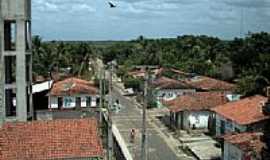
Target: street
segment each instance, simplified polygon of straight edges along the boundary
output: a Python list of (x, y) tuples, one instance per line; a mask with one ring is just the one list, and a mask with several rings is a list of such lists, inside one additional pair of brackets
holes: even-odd
[[(139, 159), (140, 157), (141, 138), (142, 116), (142, 112), (137, 106), (138, 104), (128, 97), (123, 96), (118, 89), (114, 86), (113, 93), (113, 100), (119, 100), (121, 106), (123, 106), (119, 113), (113, 113), (113, 123), (116, 125), (124, 139), (134, 159)], [(171, 146), (169, 146), (161, 135), (157, 128), (153, 124), (151, 119), (149, 118), (146, 125), (147, 127), (147, 159), (152, 160), (174, 160), (178, 159), (185, 160), (185, 155), (180, 155), (175, 151), (172, 150)], [(135, 129), (135, 142), (130, 144), (130, 135), (131, 129)]]

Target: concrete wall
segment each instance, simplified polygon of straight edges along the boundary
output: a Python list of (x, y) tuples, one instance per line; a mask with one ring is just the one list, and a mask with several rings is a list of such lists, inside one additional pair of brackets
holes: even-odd
[(180, 96), (184, 94), (185, 93), (193, 93), (197, 91), (193, 89), (160, 89), (162, 90), (157, 90), (156, 96), (158, 100), (171, 100), (177, 97), (178, 96)]
[(6, 19), (15, 19), (17, 17), (27, 17), (25, 18), (30, 19), (31, 17), (31, 0), (1, 0), (2, 12), (2, 16)]
[[(29, 23), (28, 33), (26, 33), (26, 23), (31, 21), (31, 0), (0, 0), (0, 48), (1, 61), (0, 73), (1, 77), (0, 80), (1, 85), (0, 87), (1, 91), (1, 95), (0, 99), (2, 99), (0, 104), (1, 112), (0, 118), (2, 122), (9, 119), (13, 119), (17, 121), (25, 121), (33, 116), (32, 99), (32, 91), (30, 90), (32, 82), (32, 73), (31, 50), (31, 43), (27, 51), (26, 39), (27, 35), (31, 35), (31, 23)], [(4, 43), (4, 32), (3, 30), (5, 21), (11, 21), (16, 23), (15, 28), (16, 38), (15, 36), (16, 46), (16, 50), (8, 50), (8, 51), (3, 48), (4, 44), (11, 44), (8, 40)], [(12, 56), (16, 56), (16, 82), (11, 84), (5, 83), (6, 76), (4, 70), (9, 69), (8, 65), (5, 67), (5, 57), (10, 57)], [(16, 115), (7, 116), (6, 111), (6, 103), (9, 109), (10, 107), (9, 102), (5, 102), (6, 97), (10, 97), (5, 94), (5, 90), (11, 90), (9, 89), (16, 90), (16, 103), (17, 101), (16, 110)], [(26, 62), (26, 56), (30, 57), (29, 62)], [(27, 63), (29, 67), (29, 72), (26, 72)], [(29, 77), (29, 81), (27, 81), (26, 77)], [(8, 30), (5, 32), (8, 33)]]
[(223, 158), (223, 160), (242, 160), (242, 158), (243, 154), (241, 150), (235, 146), (229, 143), (225, 142), (224, 143)]
[(226, 135), (226, 133), (239, 132), (241, 133), (247, 131), (247, 126), (240, 125), (234, 122), (227, 119), (220, 115), (216, 115), (216, 134), (217, 136), (221, 135), (221, 125), (222, 121), (224, 122), (225, 126), (224, 131)]
[[(81, 99), (81, 104), (80, 104), (82, 108), (89, 107), (96, 107), (97, 105), (97, 98), (96, 96), (82, 95), (78, 95), (76, 96), (66, 96), (62, 97), (63, 99), (63, 109), (75, 108), (76, 106), (76, 97), (80, 97)], [(56, 96), (50, 96), (49, 100), (49, 104), (48, 108), (55, 109), (59, 108), (58, 107), (58, 97)], [(87, 106), (87, 97), (91, 97), (91, 103), (90, 101), (91, 106)]]
[(208, 123), (209, 117), (211, 114), (211, 112), (207, 111), (182, 111), (175, 114), (171, 114), (171, 117), (174, 122), (173, 124), (174, 124), (177, 129), (185, 129), (183, 130), (192, 129), (194, 125), (195, 129), (207, 129), (208, 127)]
[(194, 112), (195, 111), (191, 112), (190, 111), (188, 119), (191, 129), (194, 125), (196, 127), (194, 128), (203, 129), (207, 129), (208, 127), (208, 121), (210, 113), (207, 111), (200, 111)]

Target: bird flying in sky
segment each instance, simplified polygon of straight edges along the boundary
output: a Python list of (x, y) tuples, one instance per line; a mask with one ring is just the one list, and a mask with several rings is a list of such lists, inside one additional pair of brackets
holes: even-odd
[(115, 8), (117, 6), (110, 1), (108, 3), (110, 7), (111, 8)]

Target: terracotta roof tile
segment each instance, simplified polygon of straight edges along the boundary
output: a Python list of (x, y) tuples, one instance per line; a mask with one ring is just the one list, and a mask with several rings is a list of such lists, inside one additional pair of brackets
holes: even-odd
[(266, 145), (264, 141), (263, 143), (263, 133), (259, 132), (256, 132), (252, 133), (246, 133), (234, 134), (230, 134), (223, 136), (224, 141), (225, 141), (232, 144), (236, 146), (240, 149), (246, 153), (249, 152), (255, 152), (257, 156), (258, 155), (261, 154), (262, 150)]
[(162, 89), (191, 89), (194, 88), (184, 82), (182, 81), (180, 81), (172, 79), (165, 77), (161, 77), (157, 79), (152, 82), (152, 85), (157, 88)]
[(264, 120), (270, 118), (269, 116), (264, 115), (263, 111), (263, 107), (262, 103), (266, 102), (267, 100), (267, 98), (262, 96), (257, 95), (255, 96), (250, 97), (237, 101), (228, 103), (223, 105), (217, 106), (218, 107), (211, 109), (215, 112), (221, 115), (226, 118), (231, 120), (239, 124), (246, 125), (246, 124), (250, 124)]
[(54, 83), (52, 88), (50, 92), (50, 95), (57, 96), (71, 95), (78, 94), (84, 94), (95, 95), (98, 93), (98, 89), (94, 86), (94, 84), (88, 81), (72, 77), (73, 78), (68, 78), (64, 80)]
[(207, 91), (214, 90), (231, 91), (233, 91), (236, 87), (235, 85), (227, 82), (212, 78), (204, 76), (196, 76), (190, 79), (186, 80), (186, 83), (189, 84), (194, 87), (198, 89), (209, 90)]
[(204, 110), (212, 108), (219, 105), (224, 104), (228, 102), (226, 96), (227, 95), (223, 92), (196, 92), (194, 93), (190, 93), (179, 97), (175, 99), (170, 101), (164, 102), (172, 112), (177, 112), (185, 110)]
[(12, 123), (8, 123), (4, 124), (0, 130), (0, 160), (31, 160), (73, 158), (103, 157), (103, 150), (100, 139), (97, 132), (97, 123), (95, 119), (80, 119), (76, 120), (66, 120), (44, 121), (22, 122)]

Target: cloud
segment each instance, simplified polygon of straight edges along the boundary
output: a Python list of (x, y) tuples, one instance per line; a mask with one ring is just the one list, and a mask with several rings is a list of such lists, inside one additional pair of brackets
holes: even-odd
[(87, 1), (83, 0), (44, 0), (34, 0), (33, 3), (33, 8), (40, 12), (47, 12), (47, 13), (51, 12), (56, 13), (54, 12), (63, 13), (70, 13), (87, 12), (95, 12), (96, 10), (94, 7), (87, 3)]
[(218, 0), (228, 5), (238, 7), (254, 8), (269, 8), (270, 6), (270, 1), (268, 0)]
[(106, 0), (32, 0), (33, 26), (34, 33), (44, 35), (46, 39), (94, 39), (98, 40), (103, 39), (129, 39), (138, 37), (138, 35), (145, 35), (149, 37), (158, 37), (167, 35), (171, 37), (183, 34), (206, 34), (228, 39), (239, 35), (239, 25), (241, 22), (241, 12), (244, 11), (244, 27), (246, 31), (270, 31), (270, 0), (111, 0), (118, 6), (115, 8), (110, 8)]

